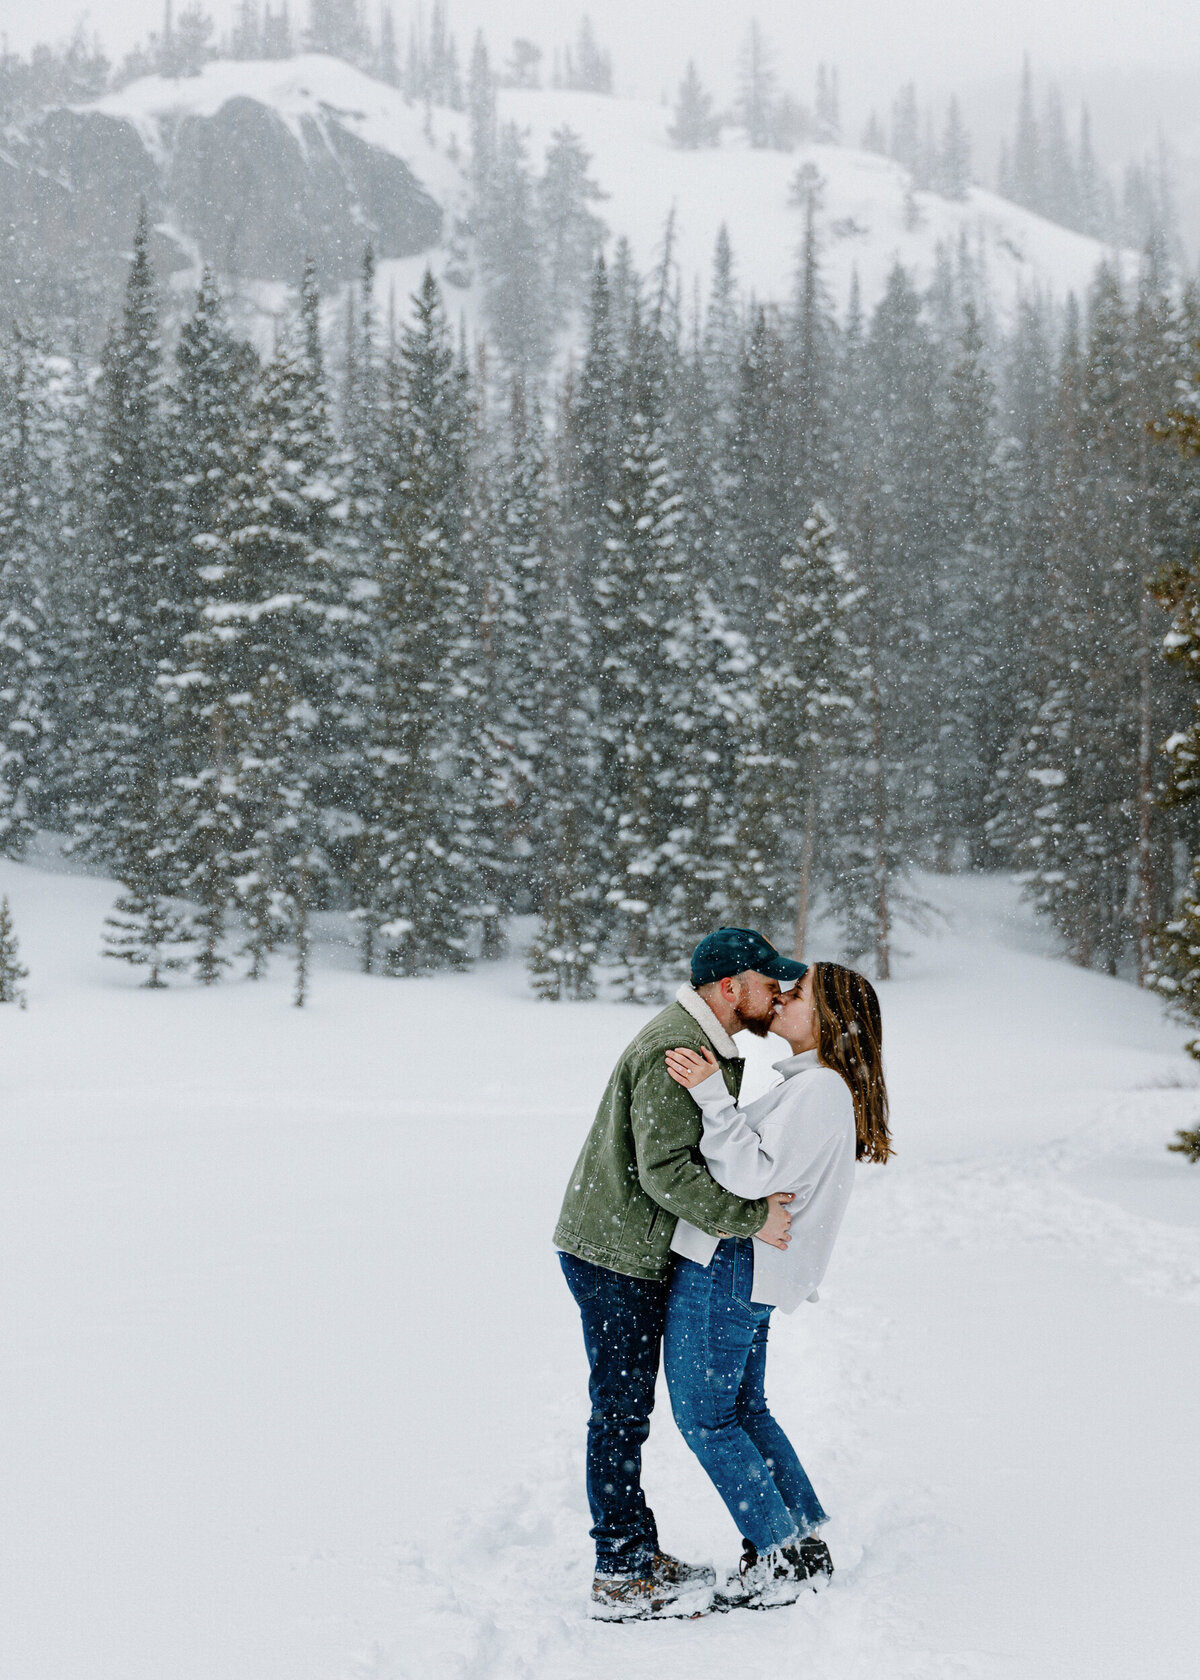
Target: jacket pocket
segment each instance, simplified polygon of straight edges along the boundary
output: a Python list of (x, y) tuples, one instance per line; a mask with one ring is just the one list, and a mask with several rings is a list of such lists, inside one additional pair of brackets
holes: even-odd
[(644, 1239), (644, 1242), (648, 1245), (654, 1242), (659, 1225), (664, 1214), (664, 1210), (656, 1203), (654, 1203)]

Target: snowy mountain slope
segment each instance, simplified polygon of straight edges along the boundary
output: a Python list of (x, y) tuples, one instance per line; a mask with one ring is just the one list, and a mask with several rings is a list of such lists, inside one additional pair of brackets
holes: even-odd
[(814, 164), (826, 185), (819, 224), (826, 284), (842, 310), (857, 271), (866, 309), (878, 302), (893, 264), (899, 260), (925, 286), (933, 277), (940, 247), (954, 259), (961, 242), (981, 273), (999, 312), (1008, 312), (1020, 294), (1040, 289), (1053, 296), (1085, 292), (1105, 251), (1098, 242), (1055, 225), (978, 187), (961, 204), (926, 192), (916, 192), (917, 225), (906, 227), (907, 171), (890, 159), (844, 147), (809, 145), (787, 154), (751, 150), (736, 133), (727, 132), (719, 149), (681, 152), (666, 137), (673, 115), (666, 107), (581, 93), (507, 91), (500, 95), (500, 114), (528, 130), (532, 156), (539, 160), (555, 128), (565, 124), (580, 133), (594, 157), (593, 175), (611, 197), (598, 208), (614, 234), (629, 237), (639, 266), (647, 269), (658, 259), (668, 213), (675, 209), (677, 254), (688, 287), (695, 278), (707, 284), (719, 225), (728, 225), (742, 287), (762, 299), (781, 300), (791, 295), (802, 228), (801, 210), (789, 205), (789, 186), (802, 164)]
[[(531, 164), (539, 169), (554, 131), (565, 126), (580, 134), (593, 157), (592, 173), (609, 198), (598, 208), (614, 237), (626, 236), (643, 271), (658, 261), (668, 214), (675, 212), (675, 252), (689, 296), (693, 285), (707, 286), (718, 228), (729, 227), (742, 288), (762, 299), (783, 300), (791, 293), (801, 226), (800, 210), (789, 204), (789, 185), (802, 164), (814, 164), (825, 184), (820, 226), (826, 282), (837, 304), (844, 309), (855, 272), (868, 310), (879, 299), (892, 265), (899, 260), (924, 284), (931, 282), (941, 254), (957, 262), (960, 251), (981, 277), (999, 313), (1007, 314), (1020, 294), (1039, 290), (1058, 297), (1085, 291), (1105, 250), (1098, 242), (1061, 228), (978, 187), (960, 204), (923, 191), (909, 197), (907, 172), (889, 159), (847, 148), (812, 144), (787, 154), (751, 150), (731, 131), (719, 148), (685, 153), (668, 144), (669, 110), (661, 105), (575, 92), (501, 90), (498, 114), (527, 132)], [(441, 237), (417, 253), (384, 265), (383, 279), (401, 294), (413, 288), (426, 261), (445, 268), (444, 237), (466, 205), (467, 118), (442, 108), (426, 113), (399, 93), (334, 58), (310, 54), (284, 62), (216, 62), (192, 79), (144, 78), (96, 103), (92, 110), (133, 125), (150, 153), (163, 163), (185, 119), (213, 120), (235, 100), (253, 100), (278, 117), (299, 145), (310, 150), (334, 125), (366, 147), (402, 161), (443, 210)], [(478, 287), (450, 292), (451, 310), (474, 322), (481, 307)]]
[[(913, 946), (883, 997), (898, 1156), (886, 1169), (863, 1169), (820, 1305), (772, 1328), (772, 1395), (831, 1511), (832, 1590), (772, 1615), (613, 1629), (584, 1620), (589, 1551), (582, 1483), (585, 1370), (579, 1328), (548, 1243), (562, 1187), (612, 1060), (647, 1012), (623, 1005), (536, 1003), (516, 961), (417, 982), (363, 978), (345, 949), (320, 947), (310, 1009), (293, 1010), (285, 961), (264, 982), (147, 992), (96, 950), (113, 883), (0, 862), (31, 977), (28, 1011), (0, 1007), (0, 1459), (11, 1544), (0, 1579), (5, 1672), (29, 1680), (625, 1680), (804, 1674), (808, 1680), (1157, 1680), (1191, 1673), (1200, 1632), (1194, 1512), (1200, 1499), (1200, 1171), (1162, 1148), (1176, 1126), (1196, 1124), (1196, 1073), (1153, 997), (1055, 960), (1007, 880), (933, 878), (921, 886), (947, 920)], [(726, 1564), (738, 1550), (732, 1524), (675, 1432), (662, 1394), (647, 1454), (647, 1485), (669, 1546)]]

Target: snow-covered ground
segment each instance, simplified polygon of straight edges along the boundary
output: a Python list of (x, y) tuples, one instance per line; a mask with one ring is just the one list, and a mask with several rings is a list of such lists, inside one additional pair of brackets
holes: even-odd
[[(110, 883), (5, 863), (0, 871), (32, 974), (28, 1011), (0, 1008), (0, 1484), (4, 1489), (0, 1670), (7, 1680), (699, 1680), (801, 1674), (813, 1680), (1172, 1680), (1193, 1673), (1200, 1641), (1200, 1430), (1200, 1173), (1163, 1144), (1200, 1112), (1200, 1081), (1154, 999), (1054, 960), (1003, 879), (925, 882), (947, 920), (911, 947), (884, 999), (898, 1156), (887, 1168), (864, 1168), (822, 1300), (774, 1329), (772, 1395), (829, 1509), (837, 1575), (828, 1593), (768, 1614), (614, 1628), (584, 1619), (590, 1557), (581, 1470), (586, 1376), (579, 1327), (548, 1242), (562, 1187), (610, 1062), (645, 1014), (629, 1006), (538, 1004), (514, 961), (458, 977), (405, 982), (359, 977), (348, 952), (324, 949), (307, 1011), (290, 1008), (288, 978), (150, 993), (96, 951)], [(732, 1562), (737, 1541), (724, 1510), (675, 1433), (663, 1396), (647, 1455), (647, 1481), (667, 1545), (686, 1556)]]
[[(809, 144), (790, 153), (750, 150), (738, 130), (727, 130), (718, 148), (682, 152), (669, 143), (672, 109), (654, 102), (558, 90), (507, 90), (497, 95), (500, 119), (517, 123), (527, 136), (531, 167), (540, 172), (552, 135), (565, 126), (580, 135), (593, 158), (592, 173), (608, 198), (597, 207), (614, 238), (625, 236), (643, 273), (659, 262), (668, 215), (674, 215), (674, 255), (689, 299), (696, 285), (706, 294), (718, 229), (728, 225), (742, 288), (761, 300), (783, 301), (792, 295), (802, 230), (801, 211), (790, 202), (790, 185), (802, 164), (815, 165), (825, 185), (819, 227), (825, 281), (839, 309), (844, 311), (856, 273), (867, 310), (879, 301), (894, 263), (901, 262), (923, 287), (932, 281), (941, 251), (957, 263), (960, 247), (982, 280), (997, 314), (1007, 319), (1019, 297), (1039, 292), (1058, 298), (1085, 294), (1106, 251), (1099, 242), (1050, 222), (982, 188), (972, 188), (961, 203), (922, 191), (909, 198), (909, 173), (890, 159), (848, 147)], [(212, 116), (231, 98), (252, 97), (276, 112), (301, 143), (331, 116), (368, 144), (402, 157), (447, 212), (446, 227), (466, 210), (467, 115), (440, 108), (426, 112), (399, 92), (332, 57), (309, 54), (281, 61), (218, 61), (191, 78), (145, 77), (98, 101), (95, 109), (133, 123), (153, 156), (165, 154), (172, 129), (185, 114)], [(447, 261), (441, 249), (379, 265), (383, 296), (392, 288), (401, 306), (429, 262), (439, 274)], [(450, 312), (473, 325), (480, 319), (481, 295), (477, 287), (448, 290)], [(263, 298), (277, 306), (280, 287), (264, 286)]]

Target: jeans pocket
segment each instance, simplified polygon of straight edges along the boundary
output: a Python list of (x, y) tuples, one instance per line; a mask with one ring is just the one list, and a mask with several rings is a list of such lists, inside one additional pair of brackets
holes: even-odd
[(732, 1302), (749, 1314), (756, 1315), (761, 1312), (761, 1305), (753, 1302), (754, 1266), (753, 1246), (751, 1241), (743, 1239), (738, 1241), (731, 1257), (729, 1284), (729, 1297)]

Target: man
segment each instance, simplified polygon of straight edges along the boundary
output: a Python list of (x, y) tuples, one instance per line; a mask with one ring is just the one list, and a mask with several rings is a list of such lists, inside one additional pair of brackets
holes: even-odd
[(659, 1363), (672, 1235), (679, 1216), (713, 1236), (754, 1236), (781, 1249), (788, 1245), (787, 1194), (750, 1202), (726, 1192), (709, 1176), (698, 1148), (703, 1125), (698, 1105), (666, 1072), (665, 1051), (683, 1046), (713, 1051), (731, 1095), (738, 1096), (744, 1064), (730, 1035), (743, 1029), (765, 1037), (781, 987), (794, 985), (808, 965), (785, 958), (755, 930), (723, 928), (701, 940), (692, 957), (690, 984), (641, 1030), (617, 1062), (568, 1185), (554, 1239), (567, 1281), (580, 1309), (590, 1369), (587, 1483), (596, 1552), (591, 1614), (608, 1620), (651, 1616), (685, 1593), (712, 1586), (713, 1571), (688, 1565), (663, 1552), (640, 1483), (642, 1445), (647, 1437)]

